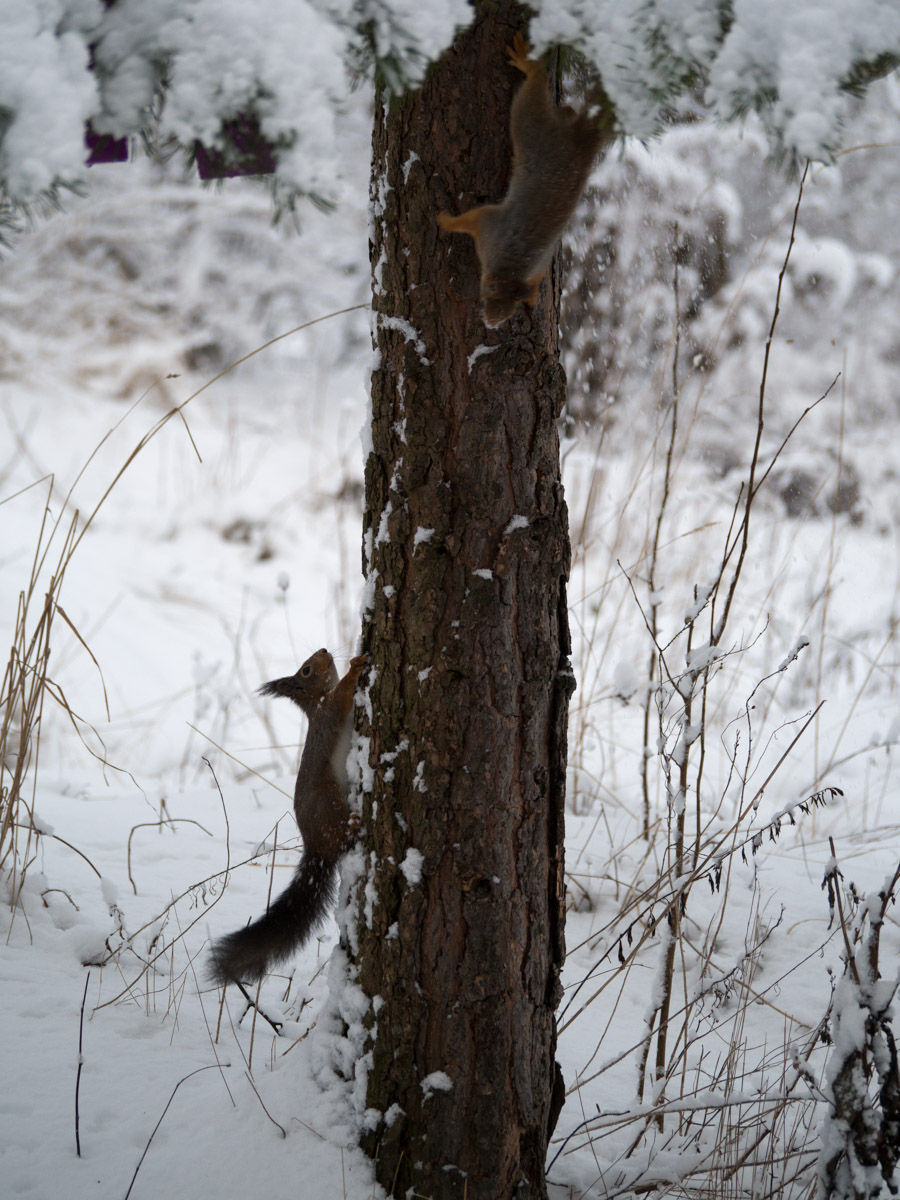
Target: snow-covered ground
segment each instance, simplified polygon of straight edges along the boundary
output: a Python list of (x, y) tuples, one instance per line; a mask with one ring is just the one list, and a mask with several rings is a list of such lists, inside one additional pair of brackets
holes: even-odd
[[(48, 673), (64, 706), (46, 698), (32, 795), (39, 840), (20, 838), (20, 906), (6, 912), (0, 976), (4, 1073), (2, 1175), (8, 1196), (123, 1197), (148, 1196), (367, 1197), (375, 1194), (365, 1160), (347, 1145), (345, 1115), (317, 1081), (322, 1047), (315, 1024), (325, 995), (333, 925), (262, 993), (287, 1022), (282, 1039), (202, 982), (207, 938), (238, 926), (288, 877), (297, 842), (290, 801), (300, 728), (288, 706), (261, 700), (255, 690), (323, 645), (348, 658), (358, 631), (362, 427), (370, 352), (366, 311), (347, 311), (275, 343), (201, 391), (222, 368), (291, 328), (367, 301), (365, 112), (360, 109), (346, 131), (347, 200), (336, 216), (305, 212), (301, 231), (271, 227), (268, 196), (247, 185), (204, 191), (146, 163), (99, 169), (90, 194), (23, 236), (0, 263), (0, 500), (3, 637), (10, 637), (38, 545), (49, 549), (30, 612), (34, 622), (76, 508), (84, 534), (65, 569)], [(644, 254), (664, 256), (661, 213), (727, 212), (728, 278), (682, 322), (678, 421), (651, 593), (648, 586), (671, 427), (673, 341), (664, 323), (672, 298), (667, 265), (645, 271), (624, 316), (620, 369), (592, 428), (567, 428), (563, 451), (575, 557), (569, 597), (579, 689), (571, 706), (568, 838), (570, 912), (560, 1057), (570, 1094), (551, 1150), (554, 1196), (608, 1196), (637, 1179), (682, 1176), (710, 1154), (719, 1172), (711, 1195), (807, 1194), (825, 1105), (791, 1059), (821, 1080), (827, 1047), (815, 1036), (842, 965), (843, 933), (820, 886), (832, 853), (863, 895), (877, 889), (900, 860), (897, 675), (900, 376), (899, 92), (885, 85), (856, 121), (858, 151), (809, 178), (772, 349), (758, 479), (798, 417), (840, 377), (799, 427), (753, 501), (749, 547), (723, 643), (730, 654), (711, 668), (703, 736), (686, 753), (691, 788), (703, 748), (702, 845), (678, 943), (664, 1098), (682, 1107), (659, 1128), (641, 1119), (637, 1067), (667, 939), (661, 881), (669, 869), (665, 763), (672, 795), (686, 723), (681, 692), (664, 688), (644, 736), (652, 611), (665, 645), (716, 575), (753, 447), (763, 357), (797, 189), (761, 162), (751, 131), (689, 130), (601, 167), (606, 187), (630, 170), (630, 212), (653, 211)], [(842, 790), (777, 837), (726, 854), (786, 808), (827, 787)], [(897, 977), (898, 927), (890, 913), (881, 940), (882, 975)], [(673, 675), (686, 666), (685, 633), (665, 651)], [(642, 1102), (660, 1096), (653, 1042)], [(116, 476), (147, 432), (194, 395)], [(645, 758), (652, 832), (641, 838)], [(689, 791), (685, 805), (691, 861), (697, 798)], [(697, 616), (691, 649), (701, 646), (707, 611)], [(74, 1154), (80, 1040), (79, 1158)]]

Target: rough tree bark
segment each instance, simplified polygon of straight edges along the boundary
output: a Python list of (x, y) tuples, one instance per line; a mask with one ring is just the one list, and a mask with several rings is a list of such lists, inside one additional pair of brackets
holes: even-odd
[(367, 461), (364, 567), (368, 583), (363, 642), (371, 663), (370, 712), (361, 719), (373, 771), (362, 800), (367, 872), (357, 883), (351, 973), (371, 999), (367, 1150), (375, 1160), (377, 1179), (394, 1197), (542, 1198), (547, 1141), (561, 1102), (561, 1079), (554, 1062), (556, 1009), (563, 956), (563, 829), (567, 705), (572, 690), (566, 598), (569, 545), (556, 424), (566, 392), (556, 344), (559, 296), (555, 270), (542, 286), (537, 307), (490, 332), (479, 319), (479, 267), (471, 239), (441, 233), (435, 215), (502, 198), (510, 170), (509, 109), (520, 78), (507, 62), (505, 47), (525, 24), (525, 12), (507, 1), (486, 5), (416, 94), (392, 103), (376, 99), (372, 182), (375, 369), (372, 378), (372, 447)]

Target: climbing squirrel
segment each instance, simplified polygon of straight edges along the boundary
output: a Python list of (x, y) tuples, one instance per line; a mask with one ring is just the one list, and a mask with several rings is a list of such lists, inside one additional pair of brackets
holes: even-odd
[(557, 243), (580, 198), (601, 144), (609, 138), (609, 121), (601, 122), (568, 106), (557, 108), (551, 98), (547, 73), (542, 63), (529, 58), (529, 47), (519, 33), (507, 50), (512, 64), (526, 76), (511, 106), (510, 129), (513, 152), (512, 174), (504, 201), (475, 208), (455, 217), (443, 211), (436, 219), (443, 230), (472, 235), (482, 268), (481, 293), (483, 319), (489, 327), (496, 327), (512, 315), (519, 300), (532, 307), (536, 302), (540, 281), (548, 270)]
[(297, 951), (324, 917), (335, 899), (337, 863), (352, 839), (346, 762), (351, 740), (353, 697), (366, 661), (365, 654), (353, 658), (345, 675), (340, 680), (331, 654), (323, 647), (308, 658), (294, 675), (266, 683), (258, 690), (262, 695), (287, 697), (301, 708), (309, 722), (294, 793), (294, 811), (305, 849), (290, 885), (270, 905), (265, 914), (247, 926), (216, 940), (211, 951), (210, 977), (217, 983), (255, 982), (272, 967)]

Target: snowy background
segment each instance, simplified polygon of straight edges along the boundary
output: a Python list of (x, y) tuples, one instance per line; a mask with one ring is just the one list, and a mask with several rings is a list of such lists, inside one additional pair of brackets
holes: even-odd
[[(34, 576), (35, 548), (48, 549), (31, 616), (38, 610), (76, 510), (84, 534), (65, 571), (48, 672), (62, 704), (46, 697), (28, 796), (41, 837), (20, 836), (22, 903), (4, 918), (2, 1179), (9, 1196), (122, 1197), (179, 1079), (181, 1084), (140, 1168), (133, 1197), (234, 1195), (372, 1197), (366, 1162), (352, 1149), (341, 1095), (321, 1089), (325, 1045), (316, 1021), (325, 993), (333, 924), (263, 990), (266, 1006), (287, 1020), (283, 1039), (202, 982), (207, 938), (239, 926), (288, 880), (297, 842), (290, 801), (300, 733), (293, 712), (254, 693), (324, 644), (345, 661), (359, 632), (362, 427), (371, 352), (366, 311), (342, 313), (276, 343), (200, 392), (224, 367), (290, 328), (367, 301), (366, 201), (369, 116), (361, 93), (339, 128), (344, 201), (332, 217), (305, 209), (300, 230), (272, 226), (269, 196), (247, 183), (210, 191), (146, 161), (92, 170), (89, 194), (21, 236), (0, 263), (0, 570), (4, 637), (13, 639), (18, 595)], [(571, 710), (568, 816), (569, 925), (560, 1057), (570, 1094), (551, 1149), (553, 1196), (612, 1196), (632, 1182), (708, 1173), (710, 1194), (807, 1195), (814, 1177), (827, 1048), (817, 1034), (841, 966), (842, 933), (820, 885), (832, 852), (862, 895), (878, 888), (900, 859), (897, 655), (900, 491), (900, 86), (887, 80), (852, 117), (842, 158), (808, 176), (769, 363), (761, 462), (767, 465), (805, 409), (828, 392), (792, 435), (754, 500), (750, 547), (728, 624), (728, 658), (713, 665), (706, 704), (698, 872), (723, 865), (717, 892), (702, 876), (687, 900), (667, 1061), (665, 1129), (643, 1120), (636, 1079), (649, 1000), (659, 992), (660, 937), (648, 934), (669, 867), (666, 778), (686, 729), (672, 689), (650, 693), (649, 738), (643, 724), (652, 656), (646, 621), (652, 611), (666, 643), (716, 574), (756, 434), (760, 373), (798, 187), (765, 163), (765, 139), (758, 129), (681, 125), (648, 151), (635, 142), (603, 164), (570, 241), (574, 262), (566, 318), (573, 405), (562, 448), (575, 556), (569, 597), (578, 689)], [(752, 852), (724, 855), (787, 807), (829, 786), (843, 792)], [(81, 1160), (75, 1157), (75, 1089), (85, 962), (89, 962), (80, 1097)], [(891, 913), (882, 937), (882, 974), (897, 977), (898, 928)], [(197, 391), (180, 415), (166, 422), (104, 494), (148, 430)], [(653, 1045), (643, 1103), (658, 1096)], [(652, 829), (642, 837), (644, 763)], [(758, 798), (756, 793), (799, 731), (805, 729)], [(669, 453), (673, 395), (679, 418)]]

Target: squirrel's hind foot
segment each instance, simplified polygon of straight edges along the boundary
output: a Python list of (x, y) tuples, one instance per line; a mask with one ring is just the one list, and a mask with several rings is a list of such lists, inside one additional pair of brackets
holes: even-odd
[(526, 75), (530, 75), (537, 65), (530, 57), (530, 46), (521, 34), (517, 33), (514, 37), (512, 46), (507, 46), (507, 51), (510, 60), (510, 64)]

